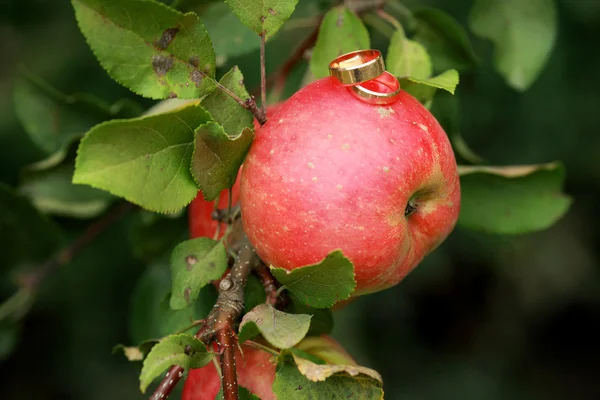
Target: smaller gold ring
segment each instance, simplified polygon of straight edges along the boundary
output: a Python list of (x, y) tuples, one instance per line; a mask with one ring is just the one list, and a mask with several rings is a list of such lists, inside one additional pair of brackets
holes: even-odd
[(375, 104), (379, 105), (392, 103), (396, 101), (396, 97), (401, 90), (399, 81), (394, 75), (386, 71), (383, 74), (376, 78), (369, 81), (362, 85), (351, 86), (348, 90), (361, 100), (371, 104)]
[(359, 84), (368, 81), (377, 77), (384, 73), (385, 67), (383, 59), (380, 51), (370, 49), (368, 50), (361, 50), (348, 53), (340, 56), (330, 62), (329, 67), (330, 75), (338, 79), (343, 85), (347, 86)]

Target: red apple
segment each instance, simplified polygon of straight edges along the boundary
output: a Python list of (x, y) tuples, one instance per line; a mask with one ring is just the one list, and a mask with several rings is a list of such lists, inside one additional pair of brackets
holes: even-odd
[[(240, 351), (236, 349), (236, 365), (238, 384), (249, 390), (263, 400), (276, 400), (277, 398), (272, 390), (272, 385), (275, 379), (276, 366), (274, 357), (270, 353), (242, 344), (243, 356)], [(214, 400), (221, 387), (221, 379), (214, 365), (211, 363), (202, 368), (190, 370), (184, 386), (182, 400)], [(355, 361), (348, 354), (338, 342), (327, 336), (307, 337), (296, 347), (308, 353), (318, 357), (330, 364), (347, 365), (356, 365)]]
[[(228, 190), (223, 190), (218, 199), (214, 201), (205, 201), (200, 191), (197, 197), (193, 200), (189, 207), (188, 217), (189, 221), (190, 234), (192, 238), (203, 237), (207, 237), (212, 238), (216, 232), (219, 223), (212, 218), (212, 213), (214, 209), (214, 205), (217, 200), (219, 209), (226, 209), (228, 205)], [(234, 205), (238, 203), (240, 188), (240, 181), (239, 176), (232, 189), (232, 204)], [(227, 227), (226, 224), (221, 224), (219, 238), (223, 236)]]
[[(190, 203), (188, 218), (189, 220), (190, 234), (192, 238), (203, 237), (207, 237), (212, 238), (216, 232), (219, 223), (212, 219), (212, 213), (214, 209), (214, 201), (205, 201), (200, 191), (197, 197)], [(240, 190), (240, 178), (239, 175), (232, 189), (232, 205), (237, 204)], [(223, 209), (227, 208), (228, 204), (228, 190), (223, 190), (218, 199), (218, 208)], [(281, 104), (276, 104), (268, 107), (267, 114), (269, 116), (273, 115)], [(225, 233), (226, 225), (221, 223), (219, 238)], [(260, 127), (258, 122), (254, 119), (254, 127), (256, 132)]]
[(276, 114), (260, 129), (245, 161), (241, 182), (241, 204), (244, 227), (258, 254), (266, 263), (289, 270), (319, 262), (332, 251), (339, 249), (354, 263), (357, 286), (355, 295), (370, 293), (395, 285), (415, 267), (425, 256), (442, 242), (454, 227), (460, 209), (460, 189), (455, 158), (446, 134), (430, 112), (408, 93), (401, 91), (394, 103), (387, 105), (373, 105), (356, 98), (334, 78), (328, 77), (311, 83), (282, 104)]

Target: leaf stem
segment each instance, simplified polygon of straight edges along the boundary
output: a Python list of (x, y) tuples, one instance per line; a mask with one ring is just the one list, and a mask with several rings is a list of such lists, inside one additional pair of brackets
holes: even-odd
[(378, 8), (376, 11), (377, 15), (382, 19), (389, 23), (397, 30), (402, 30), (402, 27), (398, 20), (393, 16), (381, 8)]
[(248, 340), (244, 342), (245, 345), (264, 351), (274, 356), (278, 356), (281, 354), (275, 350), (257, 342), (250, 340)]
[(261, 110), (257, 107), (255, 98), (252, 96), (245, 100), (242, 99), (233, 92), (219, 82), (215, 80), (214, 81), (218, 89), (219, 89), (232, 98), (239, 104), (251, 112), (256, 120), (260, 123), (261, 127), (266, 121), (266, 116), (265, 112)]

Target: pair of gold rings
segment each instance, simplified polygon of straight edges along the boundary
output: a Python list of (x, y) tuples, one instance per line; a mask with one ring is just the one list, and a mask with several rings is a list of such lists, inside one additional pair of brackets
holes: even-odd
[(393, 75), (385, 70), (384, 62), (380, 51), (369, 49), (356, 51), (342, 55), (333, 60), (329, 65), (330, 75), (339, 80), (343, 85), (348, 87), (350, 92), (360, 99), (371, 104), (389, 104), (395, 101), (397, 96), (400, 91), (400, 85), (398, 79)]

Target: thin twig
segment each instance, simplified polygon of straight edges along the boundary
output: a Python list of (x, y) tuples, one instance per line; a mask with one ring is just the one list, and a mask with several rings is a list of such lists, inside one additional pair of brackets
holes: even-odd
[(261, 262), (253, 271), (256, 276), (258, 277), (262, 284), (266, 295), (266, 303), (276, 308), (280, 309), (285, 308), (289, 300), (285, 292), (279, 291), (280, 286), (265, 264)]
[(313, 47), (317, 39), (320, 25), (323, 17), (321, 15), (315, 28), (289, 57), (274, 77), (274, 80), (272, 92), (274, 98), (279, 100), (285, 88), (287, 78), (296, 65), (302, 60), (307, 50)]
[(219, 89), (232, 98), (239, 104), (243, 107), (250, 111), (257, 120), (262, 126), (266, 121), (265, 113), (257, 107), (255, 98), (252, 96), (245, 100), (242, 99), (233, 92), (219, 82), (215, 81), (214, 82)]
[(129, 212), (136, 207), (130, 203), (123, 203), (88, 226), (83, 234), (68, 246), (60, 251), (55, 258), (49, 260), (32, 274), (22, 277), (22, 283), (31, 288), (37, 288), (46, 277), (53, 273), (61, 267), (69, 263), (75, 256), (95, 239), (99, 235)]
[(266, 115), (267, 98), (266, 91), (266, 68), (265, 49), (266, 33), (264, 30), (260, 36), (260, 60), (261, 82), (261, 102), (262, 112)]

